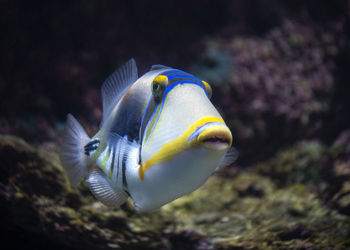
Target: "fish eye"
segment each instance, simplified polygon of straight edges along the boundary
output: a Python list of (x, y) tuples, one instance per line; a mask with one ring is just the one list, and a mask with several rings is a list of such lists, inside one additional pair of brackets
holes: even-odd
[(212, 89), (210, 85), (210, 84), (203, 80), (202, 81), (202, 82), (204, 85), (205, 90), (209, 99), (212, 97)]
[(153, 83), (152, 89), (154, 90), (152, 91), (156, 91), (160, 88), (158, 83)]
[(165, 89), (168, 84), (168, 80), (167, 76), (163, 75), (157, 75), (159, 76), (155, 77), (153, 81), (151, 86), (152, 92), (155, 98), (158, 100), (160, 99)]

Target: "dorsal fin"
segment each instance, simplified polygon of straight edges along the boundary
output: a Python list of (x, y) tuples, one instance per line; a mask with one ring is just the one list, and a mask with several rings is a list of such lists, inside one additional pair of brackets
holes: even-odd
[(165, 69), (172, 69), (170, 67), (159, 64), (155, 65), (152, 65), (150, 71), (154, 70)]
[(107, 78), (104, 82), (101, 88), (102, 99), (103, 109), (103, 116), (102, 121), (100, 127), (101, 127), (108, 117), (112, 111), (115, 106), (128, 89), (138, 78), (137, 68), (135, 60), (131, 58)]

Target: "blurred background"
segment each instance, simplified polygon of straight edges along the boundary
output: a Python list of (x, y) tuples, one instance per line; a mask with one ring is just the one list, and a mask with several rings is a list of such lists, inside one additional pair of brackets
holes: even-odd
[(104, 1), (100, 2), (70, 1), (38, 1), (32, 2), (15, 0), (11, 1), (1, 1), (0, 94), (0, 133), (17, 134), (34, 143), (55, 139), (57, 130), (61, 129), (67, 113), (71, 112), (89, 126), (97, 126), (101, 117), (101, 99), (99, 89), (105, 78), (131, 56), (136, 59), (140, 75), (146, 72), (152, 64), (162, 64), (183, 69), (207, 80), (213, 87), (213, 101), (229, 123), (235, 138), (235, 145), (241, 152), (240, 163), (247, 164), (268, 156), (281, 147), (306, 137), (316, 137), (328, 143), (332, 142), (339, 133), (349, 127), (349, 32), (346, 32), (349, 24), (349, 7), (347, 1), (335, 1), (330, 4), (317, 1), (276, 1), (272, 0), (256, 1), (202, 1), (200, 5), (195, 1), (171, 1), (166, 4), (160, 1)]
[(345, 0), (321, 1), (280, 1), (276, 0), (198, 1), (43, 1), (0, 0), (0, 134), (17, 135), (36, 147), (43, 146), (56, 153), (67, 113), (73, 113), (92, 136), (97, 130), (102, 114), (100, 87), (105, 78), (130, 57), (136, 58), (140, 76), (154, 64), (163, 64), (189, 72), (210, 83), (213, 89), (213, 102), (231, 129), (240, 156), (236, 164), (223, 170), (222, 175), (235, 177), (247, 169), (251, 169), (260, 175), (270, 177), (280, 186), (296, 183), (308, 185), (328, 206), (344, 215), (350, 215), (350, 32), (350, 1)]

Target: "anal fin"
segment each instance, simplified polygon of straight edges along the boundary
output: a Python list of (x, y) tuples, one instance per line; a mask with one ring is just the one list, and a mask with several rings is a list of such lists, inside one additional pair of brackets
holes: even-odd
[(118, 207), (124, 203), (127, 200), (128, 196), (125, 192), (116, 186), (112, 184), (106, 175), (99, 169), (95, 168), (90, 171), (86, 180), (89, 186), (91, 191), (96, 198), (104, 204), (111, 207)]

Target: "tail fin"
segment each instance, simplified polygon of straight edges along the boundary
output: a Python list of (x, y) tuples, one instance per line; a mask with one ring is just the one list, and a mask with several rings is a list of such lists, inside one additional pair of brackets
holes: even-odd
[(61, 162), (64, 168), (68, 175), (70, 181), (73, 186), (76, 186), (81, 178), (87, 174), (88, 170), (87, 161), (87, 157), (84, 153), (84, 146), (88, 143), (90, 139), (82, 127), (76, 119), (70, 114), (68, 114), (66, 123), (63, 134), (63, 140), (61, 148), (60, 157)]

